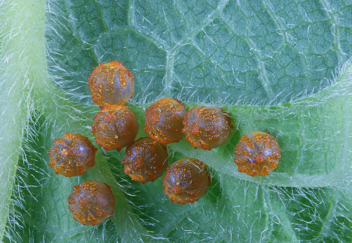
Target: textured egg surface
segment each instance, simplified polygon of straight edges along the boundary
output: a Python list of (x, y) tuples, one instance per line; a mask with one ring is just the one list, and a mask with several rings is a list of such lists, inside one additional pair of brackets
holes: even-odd
[(63, 175), (67, 177), (78, 176), (84, 174), (90, 167), (94, 166), (95, 162), (95, 154), (97, 150), (92, 144), (88, 138), (80, 134), (65, 133), (62, 137), (53, 140), (53, 144), (49, 151), (47, 152), (49, 156), (49, 165), (54, 169), (55, 173)]
[(206, 168), (204, 163), (196, 159), (190, 158), (184, 158), (174, 163), (167, 168), (166, 173), (163, 179), (163, 185), (165, 194), (169, 196), (171, 201), (176, 202), (180, 204), (191, 203), (197, 201), (207, 192), (210, 181), (210, 176)]
[(94, 181), (90, 180), (73, 187), (73, 191), (67, 200), (69, 204), (69, 208), (74, 218), (74, 219), (78, 221), (84, 225), (89, 225), (89, 224), (94, 226), (102, 223), (109, 217), (113, 214), (113, 210), (115, 203), (115, 199), (112, 193), (111, 188), (106, 184), (98, 181)]
[(155, 180), (161, 176), (166, 169), (168, 165), (168, 155), (167, 148), (163, 145), (156, 141), (148, 137), (149, 138), (141, 138), (136, 141), (131, 145), (127, 147), (125, 154), (121, 163), (124, 165), (124, 172), (131, 177), (132, 180), (137, 181), (144, 183)]
[(196, 148), (200, 148), (206, 150), (210, 150), (219, 146), (223, 144), (228, 138), (230, 134), (232, 127), (230, 124), (227, 114), (222, 111), (219, 107), (212, 105), (201, 105), (203, 106), (193, 107), (186, 115), (184, 121), (184, 126), (183, 131), (186, 136), (186, 139), (190, 142), (192, 146)]
[(123, 148), (133, 143), (138, 132), (139, 127), (137, 118), (135, 114), (124, 105), (113, 105), (109, 106), (105, 106), (100, 112), (98, 112), (94, 118), (94, 123), (92, 127), (92, 132), (94, 135), (97, 143), (107, 150), (115, 149), (119, 151)]
[(106, 105), (113, 105), (124, 104), (128, 102), (133, 96), (134, 90), (134, 78), (132, 73), (125, 67), (119, 62), (114, 61), (109, 63), (101, 63), (95, 68), (88, 79), (88, 85), (90, 89), (93, 101), (98, 105), (102, 107)]
[(268, 133), (257, 131), (244, 135), (243, 135), (240, 140), (235, 149), (235, 160), (234, 160), (238, 167), (238, 171), (245, 173), (251, 176), (264, 176), (269, 175), (270, 171), (274, 169), (278, 166), (279, 162), (278, 160), (281, 158), (281, 151), (279, 145), (274, 137)]
[(164, 98), (159, 100), (154, 103), (146, 110), (145, 115), (145, 130), (150, 137), (158, 142), (163, 144), (167, 144), (177, 142), (181, 140), (184, 135), (182, 131), (183, 127), (183, 122), (186, 112), (184, 104), (180, 101), (176, 99), (168, 98)]

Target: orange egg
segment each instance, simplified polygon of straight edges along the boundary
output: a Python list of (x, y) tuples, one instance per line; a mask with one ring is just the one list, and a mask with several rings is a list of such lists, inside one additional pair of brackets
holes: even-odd
[(165, 144), (174, 143), (179, 141), (183, 138), (184, 134), (182, 133), (183, 123), (184, 118), (186, 111), (184, 104), (180, 101), (176, 99), (168, 98), (164, 98), (159, 100), (154, 103), (146, 110), (145, 115), (145, 130), (150, 137), (160, 143)]
[(107, 150), (115, 149), (119, 151), (123, 148), (133, 143), (135, 138), (137, 135), (139, 127), (137, 118), (135, 114), (124, 105), (112, 105), (110, 106), (106, 106), (99, 112), (98, 112), (94, 118), (94, 123), (92, 127), (92, 132), (94, 135), (97, 143)]
[(53, 140), (53, 145), (48, 152), (49, 158), (49, 165), (54, 169), (55, 173), (63, 175), (67, 177), (78, 176), (84, 174), (90, 167), (94, 166), (95, 160), (95, 154), (97, 150), (92, 144), (88, 138), (80, 134), (65, 133), (62, 137)]
[(196, 159), (190, 158), (184, 158), (174, 163), (167, 168), (166, 173), (163, 179), (163, 185), (165, 194), (169, 196), (171, 201), (176, 202), (180, 204), (191, 203), (197, 201), (207, 192), (210, 181), (210, 176), (206, 168), (204, 163)]
[(67, 200), (69, 204), (69, 208), (75, 220), (79, 221), (82, 225), (89, 225), (89, 224), (94, 226), (102, 223), (109, 217), (113, 214), (113, 210), (115, 203), (115, 199), (112, 193), (111, 188), (106, 184), (98, 181), (94, 181), (90, 180), (73, 187), (73, 191)]
[(239, 142), (236, 146), (235, 151), (235, 160), (234, 160), (238, 167), (238, 171), (242, 172), (254, 177), (257, 176), (264, 176), (269, 175), (270, 171), (274, 169), (278, 166), (279, 162), (278, 160), (281, 158), (281, 151), (279, 145), (274, 137), (268, 133), (257, 131), (250, 133), (242, 136)]
[(132, 180), (144, 183), (155, 180), (161, 176), (166, 169), (168, 164), (168, 155), (167, 148), (163, 145), (158, 142), (153, 140), (150, 138), (140, 138), (131, 145), (127, 147), (125, 154), (121, 163), (124, 165), (124, 172), (131, 177)]
[(212, 105), (201, 105), (203, 106), (193, 107), (186, 115), (183, 123), (184, 125), (183, 132), (186, 136), (186, 139), (190, 142), (192, 146), (196, 148), (200, 148), (206, 150), (210, 150), (219, 146), (223, 144), (228, 138), (230, 134), (232, 127), (230, 124), (227, 114), (222, 111), (219, 107)]
[(107, 105), (120, 104), (124, 104), (133, 97), (134, 89), (134, 79), (133, 75), (127, 68), (123, 66), (120, 62), (115, 61), (108, 63), (101, 63), (95, 68), (88, 79), (88, 85), (91, 92), (92, 98), (95, 103), (101, 107)]

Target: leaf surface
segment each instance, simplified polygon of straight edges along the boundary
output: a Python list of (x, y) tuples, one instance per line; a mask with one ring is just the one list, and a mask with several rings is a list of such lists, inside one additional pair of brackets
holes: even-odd
[[(348, 242), (352, 240), (351, 165), (352, 66), (350, 61), (352, 52), (352, 5), (346, 1), (323, 0), (319, 1), (219, 0), (144, 1), (84, 0), (29, 1), (7, 0), (0, 3), (0, 18), (5, 24), (0, 33), (1, 73), (0, 105), (1, 109), (0, 164), (0, 237), (6, 242), (213, 242)], [(98, 63), (119, 60), (135, 75), (135, 94), (128, 106), (137, 114), (140, 125), (139, 137), (147, 136), (143, 129), (145, 108), (161, 97), (174, 97), (184, 102), (187, 107), (208, 103), (219, 105), (230, 114), (234, 128), (228, 141), (223, 145), (211, 151), (196, 150), (184, 139), (178, 143), (168, 145), (171, 163), (185, 157), (193, 157), (204, 161), (212, 174), (212, 181), (208, 192), (201, 200), (190, 205), (178, 205), (171, 203), (163, 191), (161, 179), (143, 185), (133, 181), (123, 173), (121, 162), (124, 151), (98, 152), (95, 166), (84, 175), (76, 178), (67, 178), (55, 174), (48, 165), (48, 151), (54, 139), (68, 132), (80, 133), (95, 141), (90, 131), (98, 107), (92, 102), (87, 83), (88, 75)], [(234, 160), (234, 149), (241, 136), (253, 131), (269, 131), (278, 141), (283, 152), (279, 167), (266, 177), (254, 178), (238, 172)], [(101, 225), (93, 227), (82, 225), (74, 220), (68, 208), (67, 198), (75, 185), (89, 179), (99, 180), (110, 185), (116, 198), (115, 214)]]

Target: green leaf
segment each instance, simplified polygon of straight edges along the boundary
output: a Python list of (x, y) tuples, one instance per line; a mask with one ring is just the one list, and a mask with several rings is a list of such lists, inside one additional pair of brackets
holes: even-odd
[[(219, 242), (352, 242), (351, 168), (352, 64), (352, 5), (346, 1), (328, 0), (301, 1), (255, 0), (183, 0), (179, 1), (51, 0), (47, 1), (5, 0), (0, 3), (0, 21), (5, 24), (0, 28), (0, 148), (0, 239), (7, 242)], [(147, 136), (143, 129), (145, 108), (160, 97), (173, 97), (185, 102), (187, 107), (208, 103), (219, 105), (230, 114), (234, 128), (230, 137), (224, 145), (210, 151), (196, 150), (184, 139), (178, 143), (168, 145), (170, 164), (183, 157), (195, 157), (205, 162), (213, 177), (207, 194), (194, 204), (182, 205), (173, 204), (163, 192), (161, 177), (153, 183), (142, 184), (132, 181), (124, 172), (120, 163), (125, 151), (98, 152), (95, 166), (82, 176), (71, 178), (56, 175), (48, 165), (48, 151), (54, 139), (68, 132), (80, 133), (95, 141), (90, 131), (94, 115), (100, 109), (92, 102), (87, 83), (88, 75), (98, 63), (119, 60), (135, 75), (135, 95), (128, 105), (137, 115), (140, 125), (139, 137)], [(283, 154), (278, 168), (264, 178), (253, 178), (238, 172), (234, 159), (234, 149), (241, 136), (256, 130), (270, 132), (279, 142)], [(116, 199), (115, 214), (100, 226), (84, 226), (74, 220), (68, 208), (67, 198), (75, 185), (89, 179), (99, 180), (110, 185)]]

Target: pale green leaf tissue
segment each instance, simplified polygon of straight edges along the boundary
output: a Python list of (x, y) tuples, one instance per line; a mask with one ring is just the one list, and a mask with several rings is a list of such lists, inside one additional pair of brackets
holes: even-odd
[[(352, 2), (345, 0), (236, 0), (181, 0), (177, 1), (157, 0), (150, 1), (142, 0), (2, 0), (0, 5), (0, 239), (4, 242), (352, 242), (352, 63)], [(68, 132), (81, 133), (95, 141), (90, 131), (94, 115), (99, 109), (91, 100), (86, 78), (99, 62), (120, 61), (134, 73), (136, 86), (134, 96), (129, 105), (140, 120), (139, 138), (147, 135), (143, 130), (144, 109), (151, 103), (162, 97), (178, 98), (189, 107), (209, 102), (221, 106), (230, 114), (234, 127), (228, 142), (213, 151), (196, 150), (185, 140), (168, 146), (170, 154), (169, 164), (183, 157), (198, 158), (206, 163), (212, 175), (212, 181), (208, 193), (198, 202), (188, 205), (172, 204), (163, 192), (161, 177), (153, 183), (141, 184), (133, 181), (123, 173), (121, 162), (124, 151), (98, 152), (95, 166), (84, 175), (76, 178), (67, 178), (55, 174), (49, 166), (47, 152), (54, 139)], [(253, 178), (238, 172), (234, 161), (234, 149), (241, 136), (255, 130), (269, 132), (276, 137), (282, 149), (279, 167), (267, 177)], [(74, 220), (68, 208), (67, 198), (75, 185), (89, 179), (101, 180), (111, 186), (116, 199), (115, 214), (101, 225), (95, 227), (82, 225)]]

